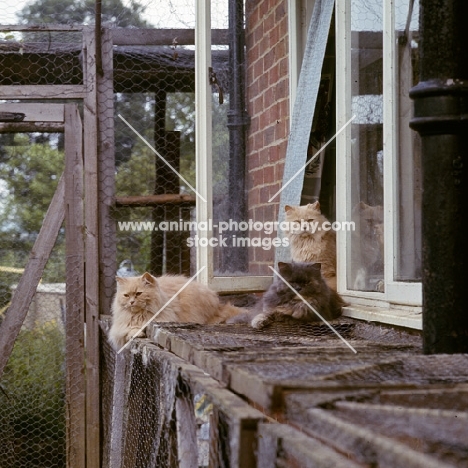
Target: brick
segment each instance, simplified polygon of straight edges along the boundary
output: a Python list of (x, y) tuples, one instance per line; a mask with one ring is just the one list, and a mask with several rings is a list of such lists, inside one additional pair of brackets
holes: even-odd
[[(264, 16), (263, 21), (263, 27), (265, 35), (269, 36), (269, 32), (274, 29), (275, 25), (275, 21), (274, 14), (273, 15), (271, 11), (268, 11), (266, 15)], [(275, 44), (269, 43), (270, 47), (274, 45)]]
[(270, 195), (270, 186), (262, 186), (264, 187), (260, 187), (260, 203), (267, 203), (270, 197), (274, 192), (273, 191)]
[(285, 39), (283, 38), (277, 42), (277, 43), (275, 47), (275, 53), (278, 58), (286, 56), (288, 51), (287, 50), (287, 43)]
[(264, 145), (267, 146), (273, 143), (275, 138), (275, 127), (273, 126), (269, 126), (271, 127), (266, 128), (264, 132)]
[(263, 169), (259, 169), (255, 170), (252, 170), (250, 174), (251, 179), (254, 187), (259, 186), (264, 184), (264, 173)]
[(259, 159), (259, 166), (263, 166), (268, 163), (268, 156), (269, 148), (262, 148), (258, 153), (260, 158)]
[(275, 167), (273, 166), (267, 166), (263, 168), (263, 180), (265, 184), (267, 184), (275, 182)]
[(259, 15), (259, 20), (262, 21), (264, 16), (266, 15), (269, 9), (270, 5), (269, 6), (269, 1), (265, 0), (261, 0), (259, 3), (258, 9)]
[(258, 82), (259, 80), (259, 85), (261, 86), (260, 78), (262, 77), (263, 73), (263, 60), (264, 59), (260, 58), (252, 65), (254, 77), (255, 76), (257, 79)]
[(263, 67), (264, 71), (266, 71), (272, 68), (274, 63), (275, 63), (275, 52), (273, 48), (272, 50), (270, 50), (264, 55), (263, 60)]
[(281, 21), (285, 19), (286, 15), (286, 10), (285, 5), (284, 3), (280, 3), (276, 8), (274, 13), (275, 19), (275, 23), (279, 23)]
[(289, 70), (288, 62), (288, 58), (286, 57), (281, 59), (280, 59), (278, 63), (279, 71), (279, 75), (282, 77), (288, 78), (288, 68)]
[(280, 40), (279, 35), (279, 28), (275, 25), (269, 30), (268, 35), (269, 42), (271, 46), (271, 47), (275, 47), (275, 43), (276, 45), (279, 41)]
[(268, 85), (271, 86), (275, 86), (278, 81), (280, 76), (279, 71), (279, 67), (276, 65), (275, 64), (268, 72)]
[(253, 114), (254, 116), (258, 115), (262, 112), (264, 108), (263, 99), (263, 95), (260, 95), (255, 98), (254, 98), (252, 103), (253, 105)]

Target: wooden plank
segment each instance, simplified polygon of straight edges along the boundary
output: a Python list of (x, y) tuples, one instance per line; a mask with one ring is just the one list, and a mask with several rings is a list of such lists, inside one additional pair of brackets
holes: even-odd
[[(195, 41), (195, 34), (193, 29), (140, 29), (114, 28), (110, 30), (112, 32), (113, 45), (172, 45), (175, 38), (178, 45), (194, 45)], [(229, 45), (228, 34), (228, 29), (211, 29), (211, 41), (213, 45)]]
[(316, 439), (309, 437), (302, 432), (292, 427), (282, 424), (269, 424), (261, 423), (259, 429), (258, 468), (268, 468), (272, 466), (288, 466), (306, 468), (326, 468), (330, 467), (343, 468), (357, 468), (363, 465), (354, 463), (352, 460), (339, 454)]
[(120, 197), (115, 197), (115, 205), (118, 207), (131, 206), (135, 207), (150, 206), (158, 206), (163, 204), (186, 205), (195, 205), (196, 199), (192, 195), (169, 194), (161, 194), (157, 195), (132, 196)]
[(0, 99), (8, 100), (9, 99), (44, 99), (48, 98), (57, 99), (81, 99), (85, 97), (85, 87), (81, 85), (6, 85), (0, 85)]
[(95, 43), (94, 31), (92, 27), (86, 27), (83, 35), (85, 55), (85, 84), (87, 91), (84, 101), (84, 153), (85, 207), (86, 245), (85, 258), (86, 310), (85, 314), (86, 326), (86, 425), (87, 431), (86, 454), (87, 468), (100, 468), (100, 392), (99, 369), (99, 251), (98, 243), (99, 235), (99, 222), (98, 217), (99, 209), (98, 172), (97, 101)]
[(110, 432), (109, 451), (108, 455), (109, 459), (109, 467), (121, 467), (123, 458), (124, 450), (123, 442), (128, 409), (127, 404), (130, 387), (131, 368), (131, 361), (128, 353), (122, 353), (120, 354), (115, 354), (115, 366), (113, 376), (112, 410), (111, 419)]
[(308, 432), (315, 434), (322, 439), (333, 441), (334, 446), (356, 458), (358, 462), (368, 466), (404, 466), (410, 468), (424, 467), (431, 468), (448, 468), (454, 466), (425, 453), (421, 453), (402, 442), (376, 432), (369, 428), (365, 428), (360, 425), (341, 418), (339, 413), (327, 411), (322, 409), (314, 408), (306, 411)]
[(217, 409), (224, 417), (224, 422), (228, 425), (229, 440), (224, 442), (229, 444), (229, 467), (234, 468), (254, 468), (256, 444), (257, 424), (265, 420), (265, 416), (259, 411), (251, 407), (239, 397), (228, 390), (220, 383), (212, 378), (199, 368), (180, 359), (167, 351), (161, 350), (156, 346), (151, 344), (144, 344), (145, 351), (150, 355), (159, 360), (163, 360), (169, 363), (172, 369), (176, 370), (184, 382), (190, 387), (192, 394), (205, 394)]
[(58, 185), (44, 219), (43, 225), (35, 242), (25, 269), (4, 319), (0, 326), (0, 380), (11, 353), (16, 339), (19, 333), (38, 285), (42, 276), (43, 271), (55, 243), (59, 231), (64, 219), (65, 210), (64, 206), (65, 184), (63, 175), (59, 181)]
[(43, 23), (45, 24), (27, 25), (0, 25), (0, 32), (19, 31), (32, 31), (30, 32), (37, 31), (82, 31), (84, 26), (78, 25), (67, 25), (57, 24)]
[(190, 391), (188, 394), (178, 395), (175, 402), (176, 414), (177, 445), (177, 449), (179, 464), (179, 468), (192, 468), (198, 466), (197, 428), (193, 399), (193, 396)]
[(86, 463), (85, 397), (85, 372), (84, 365), (85, 361), (84, 342), (84, 273), (83, 184), (82, 127), (77, 104), (65, 104), (65, 216), (66, 238), (66, 306), (65, 324), (66, 352), (67, 446), (67, 466), (74, 468), (84, 468)]
[(61, 133), (64, 131), (64, 127), (63, 123), (55, 122), (12, 122), (10, 123), (0, 123), (0, 133), (26, 133), (30, 132), (51, 133)]
[(41, 103), (38, 104), (34, 103), (0, 103), (0, 112), (24, 113), (25, 116), (22, 122), (64, 122), (64, 104), (49, 104), (45, 105)]
[(97, 83), (98, 91), (97, 98), (99, 138), (98, 153), (99, 175), (99, 244), (100, 266), (99, 283), (100, 305), (100, 313), (109, 314), (112, 298), (115, 291), (115, 275), (117, 268), (116, 224), (111, 212), (114, 205), (115, 187), (115, 152), (114, 129), (114, 101), (113, 78), (113, 55), (112, 36), (110, 30), (104, 29), (102, 33), (102, 68), (103, 74), (97, 76)]

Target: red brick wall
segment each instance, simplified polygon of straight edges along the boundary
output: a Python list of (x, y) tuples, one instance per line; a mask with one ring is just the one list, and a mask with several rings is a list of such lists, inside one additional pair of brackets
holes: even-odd
[[(249, 218), (258, 221), (277, 221), (279, 196), (269, 204), (268, 200), (281, 188), (289, 125), (288, 36), (287, 0), (246, 0), (247, 95), (247, 108), (251, 121), (247, 142), (247, 175)], [(274, 260), (274, 248), (267, 250), (258, 247), (250, 251), (250, 271), (254, 274), (272, 274), (268, 267)]]

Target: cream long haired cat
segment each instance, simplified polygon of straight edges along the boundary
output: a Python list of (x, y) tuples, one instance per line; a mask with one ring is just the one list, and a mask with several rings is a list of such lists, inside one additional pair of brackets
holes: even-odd
[[(319, 201), (314, 203), (302, 206), (285, 206), (285, 220), (290, 228), (286, 233), (287, 237), (289, 238), (292, 260), (296, 262), (307, 262), (320, 263), (322, 275), (325, 281), (329, 287), (336, 291), (337, 287), (336, 280), (336, 234), (334, 230), (323, 230), (323, 224), (329, 220), (321, 213)], [(298, 229), (290, 229), (293, 222), (297, 223)]]
[[(187, 283), (190, 278), (180, 275), (166, 275), (156, 278), (147, 272), (140, 276), (134, 277), (117, 277), (117, 288), (112, 307), (112, 324), (109, 334), (109, 340), (115, 349), (119, 349), (139, 331), (143, 325)], [(160, 322), (175, 322), (208, 324), (223, 323), (229, 318), (244, 311), (230, 304), (221, 304), (216, 293), (202, 284), (193, 281), (184, 289), (160, 312), (155, 321)], [(144, 336), (143, 332), (138, 336)]]

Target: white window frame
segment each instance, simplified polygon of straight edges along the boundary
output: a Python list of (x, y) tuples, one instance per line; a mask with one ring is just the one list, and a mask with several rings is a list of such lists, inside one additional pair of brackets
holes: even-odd
[[(209, 81), (208, 69), (211, 65), (211, 2), (204, 0), (196, 0), (195, 45), (195, 122), (196, 136), (195, 149), (196, 171), (196, 185), (197, 191), (201, 197), (197, 195), (196, 208), (196, 219), (198, 223), (207, 223), (213, 219), (212, 166), (212, 125), (211, 88)], [(198, 246), (197, 251), (197, 271), (200, 271), (197, 280), (219, 292), (241, 292), (264, 291), (269, 287), (273, 280), (272, 276), (214, 276), (213, 261), (213, 247), (204, 247)], [(198, 236), (210, 238), (213, 234), (211, 230), (199, 231)], [(206, 202), (201, 199), (202, 196)]]
[[(398, 250), (397, 212), (398, 205), (397, 154), (398, 148), (397, 121), (398, 117), (396, 41), (394, 7), (394, 0), (383, 1), (384, 8), (383, 17), (383, 100), (384, 104), (383, 113), (384, 187), (384, 213), (385, 267), (384, 275), (385, 292), (356, 291), (347, 289), (347, 257), (349, 236), (343, 231), (337, 232), (338, 290), (352, 305), (379, 306), (386, 309), (413, 306), (416, 313), (420, 313), (422, 302), (422, 283), (395, 282), (396, 262)], [(351, 0), (336, 0), (336, 29), (337, 129), (341, 129), (351, 117)], [(347, 220), (351, 211), (349, 204), (351, 199), (351, 184), (349, 183), (351, 172), (351, 133), (349, 125), (337, 138), (336, 146), (337, 150), (337, 204), (336, 211), (338, 220)]]

